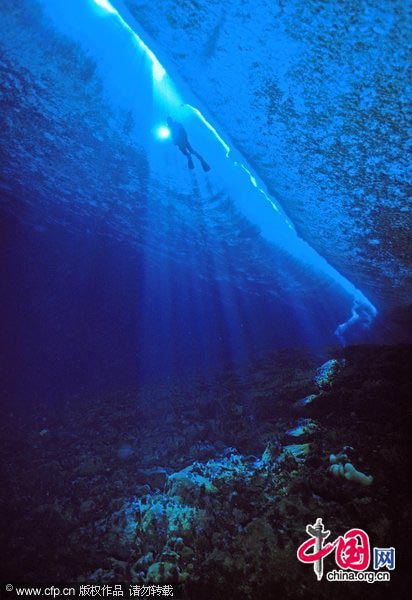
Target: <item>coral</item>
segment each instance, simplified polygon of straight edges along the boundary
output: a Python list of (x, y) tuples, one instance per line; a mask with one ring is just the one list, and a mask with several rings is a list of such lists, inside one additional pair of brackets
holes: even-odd
[(329, 471), (334, 477), (344, 477), (344, 469), (343, 465), (339, 463), (335, 463), (330, 466)]
[(318, 428), (316, 422), (311, 419), (300, 419), (296, 426), (286, 431), (286, 435), (295, 438), (302, 438), (306, 436), (309, 436), (314, 433)]
[(364, 486), (370, 486), (373, 482), (373, 476), (368, 476), (361, 472), (355, 469), (355, 467), (350, 463), (346, 463), (344, 466), (344, 476), (347, 480), (356, 482)]
[(177, 583), (181, 580), (181, 576), (180, 571), (176, 565), (172, 563), (166, 562), (156, 562), (151, 564), (147, 572), (146, 581), (153, 584), (166, 583)]
[(314, 383), (322, 390), (330, 388), (337, 376), (339, 372), (344, 365), (344, 361), (340, 361), (336, 359), (331, 359), (326, 362), (320, 367), (318, 368), (314, 378)]
[(330, 454), (329, 461), (331, 464), (329, 471), (334, 477), (343, 478), (358, 483), (363, 486), (370, 486), (373, 482), (373, 477), (366, 475), (355, 468), (352, 463), (346, 461), (349, 459), (345, 453), (339, 453), (338, 455)]
[(304, 444), (296, 444), (288, 445), (283, 448), (283, 455), (285, 456), (290, 455), (294, 457), (296, 459), (300, 459), (308, 454), (310, 449), (310, 444), (306, 443)]
[(313, 401), (319, 396), (316, 394), (310, 394), (301, 399), (297, 401), (294, 405), (296, 408), (300, 408), (305, 407), (313, 403)]
[(173, 474), (168, 477), (166, 488), (169, 495), (178, 497), (183, 501), (189, 500), (199, 496), (203, 492), (209, 494), (214, 494), (217, 490), (210, 480), (195, 471), (193, 465), (179, 472)]
[[(324, 399), (310, 406), (311, 418), (298, 419), (292, 407), (298, 392), (290, 390), (287, 379), (294, 379), (296, 356), (288, 356), (292, 364), (282, 388), (285, 364), (273, 366), (273, 359), (254, 372), (270, 392), (274, 419), (248, 420), (245, 404), (243, 430), (233, 431), (230, 415), (209, 419), (208, 411), (197, 413), (188, 390), (186, 420), (200, 419), (210, 442), (185, 442), (180, 420), (158, 424), (159, 407), (146, 390), (139, 401), (154, 421), (140, 428), (140, 441), (132, 429), (125, 431), (125, 422), (112, 424), (113, 398), (96, 398), (90, 408), (68, 411), (62, 424), (52, 424), (59, 437), (45, 436), (26, 458), (27, 470), (18, 480), (16, 457), (22, 460), (28, 428), (4, 430), (10, 440), (6, 466), (17, 488), (5, 505), (9, 515), (22, 514), (7, 542), (19, 558), (15, 568), (16, 578), (22, 561), (30, 579), (41, 570), (49, 576), (60, 568), (61, 578), (99, 583), (125, 581), (143, 585), (170, 582), (182, 585), (182, 597), (199, 600), (223, 598), (292, 598), (298, 600), (315, 597), (324, 600), (331, 594), (328, 588), (311, 587), (312, 576), (296, 559), (296, 549), (303, 540), (305, 524), (312, 523), (317, 514), (325, 515), (325, 525), (336, 535), (351, 526), (364, 527), (374, 545), (385, 547), (396, 524), (408, 522), (409, 491), (406, 480), (409, 425), (405, 418), (410, 404), (410, 355), (403, 349), (345, 348), (348, 362), (331, 388), (322, 392)], [(309, 373), (296, 366), (297, 379), (302, 378), (299, 394), (309, 391), (315, 367), (320, 362), (317, 356)], [(18, 542), (27, 530), (40, 551), (30, 564), (30, 544), (25, 551)], [(133, 415), (135, 399), (125, 395), (117, 401), (118, 412)], [(189, 449), (204, 443), (214, 457), (198, 462)], [(127, 461), (118, 456), (119, 438), (137, 449)], [(222, 380), (207, 383), (205, 396), (221, 394)], [(405, 551), (410, 540), (402, 528), (397, 530), (396, 545)], [(91, 423), (98, 422), (105, 434), (91, 439), (87, 434)], [(316, 422), (318, 428), (302, 437), (290, 433)], [(338, 598), (356, 598), (360, 591), (345, 589)], [(371, 478), (360, 471), (379, 474), (380, 485), (370, 485)], [(168, 476), (162, 492), (153, 483), (158, 475), (163, 480)], [(33, 428), (33, 439), (39, 442), (39, 425)], [(11, 533), (11, 519), (5, 519), (5, 532)], [(44, 531), (53, 529), (53, 539), (45, 539)], [(254, 381), (246, 389), (254, 394)], [(244, 434), (251, 438), (241, 446)], [(32, 508), (27, 502), (28, 496), (34, 499)], [(137, 427), (131, 417), (127, 425)], [(10, 555), (5, 555), (10, 570)], [(203, 397), (197, 387), (195, 396)], [(29, 474), (34, 470), (35, 484)], [(51, 501), (49, 490), (56, 495)]]

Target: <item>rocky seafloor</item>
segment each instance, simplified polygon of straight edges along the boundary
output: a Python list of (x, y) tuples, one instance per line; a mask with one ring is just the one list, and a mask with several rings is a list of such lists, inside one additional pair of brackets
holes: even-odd
[[(322, 352), (303, 350), (278, 351), (240, 371), (228, 369), (211, 377), (189, 377), (144, 387), (58, 402), (52, 411), (48, 403), (25, 410), (3, 410), (1, 430), (3, 467), (1, 511), (2, 581), (33, 582), (123, 582), (176, 585), (174, 596), (191, 599), (250, 598), (309, 598), (406, 597), (408, 592), (408, 543), (410, 536), (409, 476), (410, 470), (409, 448), (412, 346), (356, 346)], [(301, 564), (296, 557), (297, 548), (307, 539), (306, 527), (321, 516), (333, 539), (356, 526), (369, 533), (371, 546), (396, 549), (396, 567), (389, 583), (317, 581), (312, 565)], [(324, 560), (325, 572), (336, 567), (331, 555)]]

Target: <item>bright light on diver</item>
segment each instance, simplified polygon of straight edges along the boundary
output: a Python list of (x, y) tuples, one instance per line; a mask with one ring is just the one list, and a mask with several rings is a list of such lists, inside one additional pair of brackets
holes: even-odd
[(109, 12), (114, 14), (117, 12), (108, 1), (109, 0), (94, 0), (94, 2), (102, 8)]
[(162, 140), (167, 139), (169, 138), (171, 134), (170, 129), (166, 126), (162, 125), (162, 126), (157, 127), (155, 131), (155, 134), (157, 138)]

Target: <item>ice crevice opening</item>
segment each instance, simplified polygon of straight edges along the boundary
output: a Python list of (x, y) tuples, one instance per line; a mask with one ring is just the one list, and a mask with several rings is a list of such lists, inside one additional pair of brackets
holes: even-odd
[[(205, 176), (216, 191), (225, 191), (241, 215), (258, 228), (263, 239), (274, 245), (320, 277), (319, 292), (322, 296), (322, 285), (336, 284), (344, 295), (351, 299), (352, 309), (348, 319), (337, 326), (335, 332), (337, 339), (344, 345), (349, 331), (355, 328), (368, 328), (377, 314), (377, 309), (355, 285), (339, 272), (305, 240), (301, 238), (277, 199), (273, 198), (257, 175), (226, 134), (218, 133), (221, 127), (214, 125), (200, 99), (196, 97), (176, 72), (171, 76), (162, 63), (167, 61), (151, 48), (155, 46), (121, 0), (86, 0), (87, 5), (80, 8), (78, 2), (66, 3), (53, 0), (40, 0), (46, 12), (52, 19), (58, 29), (84, 47), (100, 66), (100, 75), (106, 82), (112, 96), (116, 93), (116, 86), (120, 91), (114, 101), (132, 110), (139, 127), (140, 136), (139, 143), (144, 145), (149, 156), (155, 156), (160, 178), (162, 162), (159, 158), (159, 141), (154, 141), (153, 128), (162, 125), (168, 114), (183, 123), (194, 147), (198, 148), (212, 166), (212, 170)], [(116, 79), (116, 60), (121, 61), (122, 57), (108, 56), (109, 39), (102, 40), (110, 35), (119, 42), (116, 47), (123, 56), (123, 67), (130, 66), (129, 78), (142, 78), (138, 99), (124, 93), (124, 82)], [(79, 10), (83, 11), (83, 21), (77, 17)], [(92, 35), (88, 27), (95, 31)]]

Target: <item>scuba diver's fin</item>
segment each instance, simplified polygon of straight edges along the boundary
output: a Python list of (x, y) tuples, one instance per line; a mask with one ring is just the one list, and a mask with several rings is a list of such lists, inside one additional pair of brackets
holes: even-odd
[(191, 157), (189, 157), (188, 160), (188, 168), (190, 169), (194, 169), (194, 165), (193, 161)]
[(206, 172), (210, 171), (211, 167), (210, 166), (204, 159), (200, 159), (201, 164), (204, 171)]

